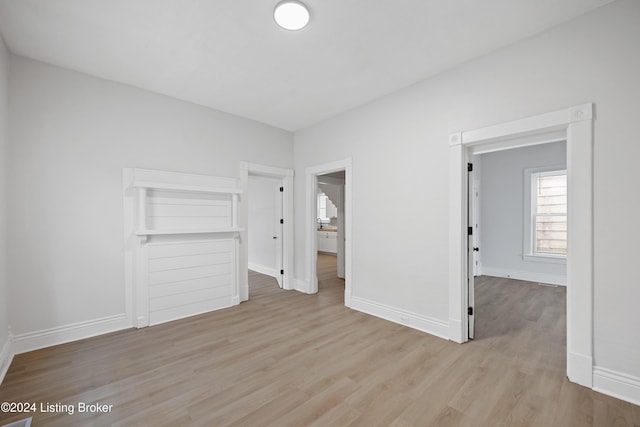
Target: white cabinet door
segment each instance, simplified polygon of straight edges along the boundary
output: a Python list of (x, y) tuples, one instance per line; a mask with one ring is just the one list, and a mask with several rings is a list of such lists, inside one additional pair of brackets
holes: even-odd
[(322, 252), (333, 253), (337, 253), (337, 233), (335, 232), (317, 231), (317, 250)]
[(337, 254), (337, 233), (335, 232), (327, 232), (327, 248), (326, 252)]
[(326, 252), (327, 250), (328, 240), (326, 234), (328, 233), (319, 231), (317, 233), (317, 250), (322, 252)]

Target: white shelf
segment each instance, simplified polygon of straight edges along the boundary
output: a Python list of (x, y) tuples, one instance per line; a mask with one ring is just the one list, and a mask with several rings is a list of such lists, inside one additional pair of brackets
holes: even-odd
[(134, 233), (139, 236), (158, 235), (167, 235), (190, 234), (197, 234), (220, 233), (234, 233), (238, 232), (243, 231), (243, 228), (234, 227), (236, 228), (229, 227), (231, 228), (219, 229), (205, 229), (183, 230), (139, 230)]
[(137, 181), (133, 186), (137, 188), (144, 188), (154, 190), (163, 190), (187, 192), (217, 193), (220, 194), (238, 194), (242, 193), (242, 190), (238, 188), (211, 187), (203, 186), (186, 185), (156, 182)]

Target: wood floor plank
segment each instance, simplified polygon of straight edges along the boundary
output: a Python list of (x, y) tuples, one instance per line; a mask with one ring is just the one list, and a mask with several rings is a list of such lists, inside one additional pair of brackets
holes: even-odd
[[(321, 255), (318, 259), (319, 294), (309, 295), (278, 289), (275, 279), (250, 271), (250, 300), (239, 306), (139, 330), (126, 330), (16, 356), (0, 389), (0, 401), (19, 401), (60, 403), (97, 402), (113, 405), (113, 411), (104, 414), (36, 412), (33, 426), (367, 426), (423, 427), (428, 426), (640, 426), (640, 408), (569, 382), (565, 374), (566, 343), (565, 288), (543, 287), (535, 283), (485, 277), (476, 280), (476, 340), (460, 345), (344, 307), (344, 281), (336, 277), (336, 257)], [(20, 419), (25, 415), (1, 413), (0, 425)]]

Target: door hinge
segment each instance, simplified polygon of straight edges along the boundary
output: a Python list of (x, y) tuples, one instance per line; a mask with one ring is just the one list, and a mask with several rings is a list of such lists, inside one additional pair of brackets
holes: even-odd
[(473, 171), (473, 165), (472, 163), (468, 163), (467, 165), (468, 169), (469, 172)]
[(284, 191), (284, 187), (280, 186), (282, 187), (279, 187), (279, 191), (282, 192)]
[(279, 224), (284, 224), (284, 220), (282, 219), (281, 218), (279, 222), (281, 223)]
[(473, 235), (473, 229), (472, 227), (468, 227), (468, 234), (469, 236)]
[(472, 316), (473, 314), (473, 307), (468, 307), (468, 315)]
[(479, 252), (479, 247), (475, 247), (474, 246), (473, 251), (478, 252)]
[(282, 268), (280, 271), (281, 276), (282, 275), (284, 275), (284, 271)]

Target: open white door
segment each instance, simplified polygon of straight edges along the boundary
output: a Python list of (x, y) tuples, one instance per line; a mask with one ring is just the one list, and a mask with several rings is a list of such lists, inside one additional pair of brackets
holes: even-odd
[(337, 234), (337, 276), (342, 279), (345, 279), (345, 206), (344, 208), (345, 202), (344, 194), (345, 190), (344, 183), (339, 186), (339, 199), (337, 227), (338, 227)]
[(283, 261), (284, 260), (283, 253), (283, 209), (283, 188), (280, 184), (276, 189), (276, 211), (274, 239), (275, 244), (276, 264), (276, 279), (279, 287), (282, 289), (283, 285), (284, 268)]
[(480, 223), (479, 214), (479, 191), (480, 185), (478, 180), (474, 179), (473, 192), (473, 210), (472, 208), (473, 215), (472, 219), (473, 233), (473, 274), (475, 278), (481, 274), (479, 266), (480, 257), (479, 254), (479, 221)]
[(468, 232), (467, 241), (467, 251), (468, 265), (467, 269), (468, 289), (468, 299), (467, 303), (468, 311), (468, 338), (473, 340), (474, 336), (474, 285), (475, 259), (474, 242), (475, 238), (474, 233), (476, 227), (475, 220), (475, 196), (473, 174), (473, 164), (468, 162), (467, 193), (468, 204), (467, 219)]

